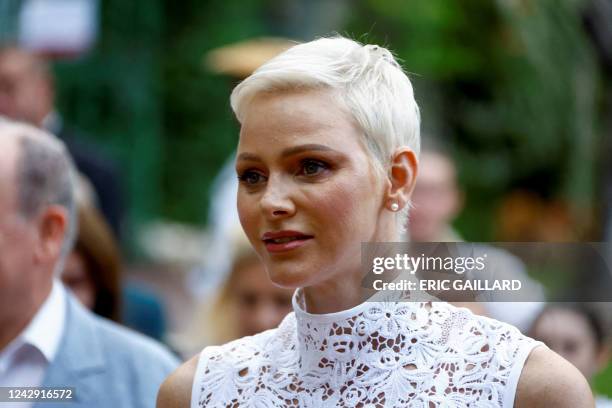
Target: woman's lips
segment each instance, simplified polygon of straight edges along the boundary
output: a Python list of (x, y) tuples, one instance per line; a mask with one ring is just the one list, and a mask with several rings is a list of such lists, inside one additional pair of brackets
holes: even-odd
[(267, 250), (272, 253), (284, 252), (299, 248), (304, 245), (314, 237), (294, 231), (280, 231), (278, 232), (273, 232), (265, 233), (262, 238), (263, 241)]

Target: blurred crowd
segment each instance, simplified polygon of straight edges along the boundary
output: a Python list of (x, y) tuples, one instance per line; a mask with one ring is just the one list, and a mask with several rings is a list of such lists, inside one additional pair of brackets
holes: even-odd
[[(61, 384), (72, 379), (85, 385), (83, 398), (95, 401), (97, 396), (89, 380), (107, 384), (134, 383), (125, 377), (132, 373), (149, 380), (149, 387), (141, 384), (122, 393), (139, 392), (144, 406), (153, 406), (158, 385), (179, 363), (200, 351), (204, 346), (219, 344), (276, 327), (292, 309), (292, 291), (272, 285), (250, 244), (242, 232), (235, 208), (236, 180), (231, 156), (214, 182), (206, 240), (200, 244), (205, 260), (198, 265), (135, 264), (125, 256), (126, 224), (125, 175), (120, 164), (99, 145), (69, 125), (56, 106), (56, 80), (47, 57), (14, 44), (0, 46), (0, 278), (0, 386)], [(591, 381), (610, 364), (610, 308), (606, 304), (564, 303), (545, 303), (543, 298), (526, 304), (461, 304), (472, 311), (517, 325), (523, 332), (544, 343), (576, 366)], [(421, 242), (461, 242), (465, 238), (456, 223), (468, 198), (462, 184), (452, 145), (432, 134), (425, 134), (419, 165), (419, 172), (407, 228), (411, 240)], [(572, 239), (570, 210), (560, 203), (550, 203), (519, 190), (500, 205), (498, 239), (543, 241)], [(239, 79), (248, 75), (261, 63), (290, 46), (290, 41), (258, 41), (218, 50), (209, 55), (209, 64), (218, 72)], [(74, 190), (73, 214), (59, 212), (67, 182)], [(48, 317), (62, 309), (61, 302), (68, 298), (66, 320)], [(65, 181), (72, 162), (78, 173), (77, 179)], [(136, 398), (118, 395), (117, 406)], [(612, 406), (602, 394), (596, 406)], [(64, 234), (75, 243), (72, 247), (63, 240)], [(131, 367), (121, 375), (121, 367)]]

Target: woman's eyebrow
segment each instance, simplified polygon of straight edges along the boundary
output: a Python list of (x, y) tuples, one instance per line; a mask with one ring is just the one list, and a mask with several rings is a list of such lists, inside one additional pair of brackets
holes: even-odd
[[(304, 152), (311, 151), (316, 151), (337, 152), (337, 151), (327, 146), (319, 144), (305, 144), (284, 149), (281, 153), (281, 157), (283, 158)], [(251, 153), (245, 152), (237, 156), (237, 161), (250, 161), (261, 162), (262, 160), (258, 155)]]
[(317, 144), (306, 144), (284, 149), (281, 154), (282, 157), (286, 157), (297, 154), (307, 151), (320, 151), (335, 152), (337, 151), (325, 145)]
[(254, 154), (250, 153), (242, 153), (237, 157), (237, 161), (254, 161), (261, 162), (262, 160), (260, 157)]

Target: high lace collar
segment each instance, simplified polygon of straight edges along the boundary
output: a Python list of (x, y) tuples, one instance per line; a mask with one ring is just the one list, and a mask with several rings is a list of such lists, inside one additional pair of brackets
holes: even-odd
[[(366, 354), (378, 340), (394, 339), (401, 334), (406, 335), (430, 324), (429, 313), (432, 304), (423, 302), (383, 302), (367, 301), (347, 310), (324, 314), (313, 314), (305, 311), (305, 302), (302, 290), (298, 289), (293, 296), (293, 306), (297, 330), (297, 339), (299, 350), (299, 356), (302, 368), (305, 372), (314, 374), (320, 372), (321, 362), (334, 367), (331, 372), (338, 377), (339, 382), (347, 373), (344, 366), (353, 362)], [(382, 344), (378, 346), (380, 352), (385, 349), (392, 354), (404, 351), (398, 349), (397, 344)]]
[(294, 293), (292, 299), (292, 303), (297, 322), (310, 323), (315, 323), (319, 324), (324, 323), (331, 323), (346, 320), (356, 316), (363, 312), (367, 307), (368, 302), (367, 301), (357, 305), (354, 307), (349, 309), (336, 312), (321, 314), (315, 314), (306, 312), (305, 297), (302, 289), (297, 289)]

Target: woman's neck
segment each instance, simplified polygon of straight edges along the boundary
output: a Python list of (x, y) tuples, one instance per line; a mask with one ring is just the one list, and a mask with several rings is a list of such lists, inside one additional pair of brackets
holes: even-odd
[[(332, 313), (350, 309), (362, 303), (374, 293), (362, 286), (363, 278), (364, 278), (361, 267), (357, 266), (353, 272), (343, 272), (338, 274), (324, 282), (311, 286), (302, 288), (306, 311), (313, 314), (321, 314)], [(396, 229), (395, 219), (390, 218), (384, 223), (379, 223), (379, 228), (374, 232), (370, 238), (371, 242), (391, 242), (398, 239)]]
[(331, 282), (327, 282), (319, 285), (303, 288), (303, 296), (305, 304), (305, 311), (312, 314), (324, 314), (338, 312), (352, 308), (363, 302), (363, 290), (358, 282), (356, 286), (352, 279), (338, 279)]

